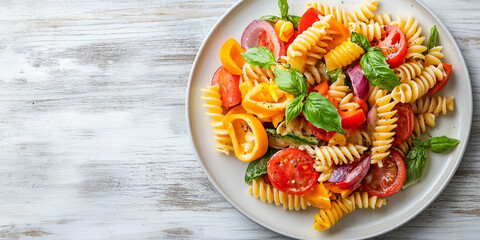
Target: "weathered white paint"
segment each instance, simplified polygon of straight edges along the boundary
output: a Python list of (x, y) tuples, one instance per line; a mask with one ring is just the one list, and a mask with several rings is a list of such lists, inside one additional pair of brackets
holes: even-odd
[[(81, 239), (142, 239), (199, 238), (214, 239), (283, 238), (247, 219), (230, 206), (212, 187), (196, 160), (188, 141), (185, 117), (185, 95), (188, 75), (195, 55), (207, 33), (218, 19), (235, 1), (194, 0), (178, 1), (33, 1), (0, 1), (0, 238), (22, 239), (40, 237), (58, 239), (72, 238)], [(475, 111), (471, 138), (465, 156), (457, 173), (443, 193), (431, 206), (412, 221), (380, 238), (449, 239), (480, 237), (480, 207), (478, 183), (480, 179), (479, 147), (480, 143), (479, 105), (480, 95), (480, 18), (480, 2), (473, 0), (447, 1), (424, 0), (444, 22), (456, 38), (468, 63), (473, 85)]]

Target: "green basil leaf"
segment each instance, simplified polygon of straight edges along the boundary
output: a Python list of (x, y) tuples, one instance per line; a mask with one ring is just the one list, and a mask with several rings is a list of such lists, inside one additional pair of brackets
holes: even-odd
[(294, 15), (287, 15), (287, 20), (293, 23), (294, 27), (294, 28), (298, 30), (299, 26), (299, 22), (301, 18), (301, 17)]
[(248, 183), (252, 181), (254, 179), (263, 175), (267, 173), (267, 164), (270, 159), (275, 153), (279, 151), (279, 149), (269, 148), (266, 154), (260, 158), (253, 161), (249, 163), (245, 175), (245, 182)]
[(386, 59), (382, 52), (379, 51), (375, 48), (370, 48), (362, 57), (360, 61), (362, 69), (366, 78), (367, 78), (372, 85), (381, 87), (390, 91), (396, 86), (400, 84), (399, 79), (394, 72), (394, 70), (389, 68), (389, 66), (386, 61)]
[(306, 119), (312, 124), (318, 128), (324, 129), (326, 131), (333, 131), (338, 132), (343, 134), (344, 132), (341, 126), (341, 118), (337, 110), (328, 99), (316, 92), (311, 92), (308, 96), (304, 104), (304, 108), (303, 113)]
[(281, 19), (287, 20), (287, 17), (289, 8), (287, 0), (278, 0), (278, 6), (280, 10), (281, 15)]
[(254, 47), (250, 48), (245, 52), (240, 55), (245, 59), (247, 63), (253, 66), (264, 68), (268, 68), (276, 63), (276, 60), (274, 54), (267, 48), (262, 46), (260, 47)]
[(414, 138), (412, 142), (413, 142), (414, 146), (424, 146), (424, 145), (423, 141), (419, 138)]
[(301, 95), (296, 97), (287, 105), (286, 110), (286, 115), (285, 113), (286, 118), (286, 122), (287, 124), (293, 119), (296, 117), (302, 112), (304, 104), (303, 101), (305, 97), (305, 93)]
[(279, 18), (277, 16), (273, 15), (265, 15), (260, 18), (258, 19), (263, 20), (265, 20), (273, 24), (275, 24), (278, 20)]
[(425, 147), (434, 152), (438, 153), (442, 153), (451, 149), (457, 145), (460, 141), (456, 139), (449, 138), (445, 136), (440, 136), (442, 137), (435, 137), (431, 138), (426, 141), (425, 142)]
[(427, 50), (424, 54), (428, 54), (429, 51), (436, 46), (437, 41), (438, 37), (438, 32), (435, 25), (434, 25), (430, 31), (430, 33), (428, 41)]
[(342, 69), (338, 69), (330, 71), (327, 71), (326, 69), (326, 65), (325, 68), (326, 74), (330, 81), (330, 83), (333, 83), (337, 81), (339, 77), (340, 76), (345, 74), (343, 70)]
[(306, 94), (308, 92), (308, 88), (306, 84), (306, 82), (302, 75), (300, 74), (296, 71), (288, 71), (276, 68), (274, 70), (277, 84), (280, 89), (285, 91), (295, 96), (298, 96), (302, 94)]
[(354, 32), (352, 32), (351, 35), (351, 41), (359, 46), (361, 46), (364, 50), (366, 53), (371, 47), (371, 46), (370, 42), (369, 42), (367, 37), (361, 34)]
[(427, 162), (427, 153), (424, 147), (422, 146), (414, 146), (409, 152), (406, 157), (407, 173), (406, 179), (404, 184), (402, 187), (403, 189), (407, 188), (412, 185), (419, 181), (425, 169)]

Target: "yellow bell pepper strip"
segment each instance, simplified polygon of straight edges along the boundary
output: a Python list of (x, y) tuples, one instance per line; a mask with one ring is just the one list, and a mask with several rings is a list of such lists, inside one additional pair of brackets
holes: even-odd
[(331, 207), (331, 202), (330, 198), (332, 194), (326, 189), (322, 182), (320, 182), (309, 192), (304, 195), (305, 198), (308, 203), (313, 206), (316, 207), (324, 209), (330, 209)]
[(349, 196), (353, 191), (348, 189), (343, 189), (339, 187), (334, 183), (326, 183), (325, 182), (324, 187), (331, 192), (335, 193), (340, 194), (342, 198), (345, 198)]
[(245, 114), (248, 112), (240, 105), (237, 106), (231, 109), (227, 112), (226, 116), (234, 114)]
[(227, 129), (231, 139), (235, 154), (239, 160), (246, 162), (250, 162), (263, 156), (268, 151), (268, 138), (265, 129), (262, 124), (257, 118), (250, 114), (244, 114), (241, 113), (237, 114), (227, 114), (222, 122)]
[(270, 119), (274, 116), (280, 113), (284, 113), (286, 108), (289, 103), (293, 100), (294, 96), (277, 88), (275, 89), (277, 102), (275, 100), (273, 95), (271, 94), (273, 90), (271, 85), (267, 83), (260, 83), (248, 92), (245, 96), (242, 102), (242, 105), (246, 111), (257, 116), (261, 119)]
[(222, 63), (223, 66), (231, 73), (235, 75), (241, 75), (243, 66), (246, 62), (244, 58), (240, 54), (245, 52), (245, 51), (235, 39), (231, 38), (227, 40), (221, 48), (220, 53), (220, 59)]
[(290, 38), (294, 35), (294, 27), (293, 23), (288, 21), (282, 20), (278, 20), (275, 25), (274, 27), (277, 34), (281, 41), (282, 40), (284, 42), (288, 42)]

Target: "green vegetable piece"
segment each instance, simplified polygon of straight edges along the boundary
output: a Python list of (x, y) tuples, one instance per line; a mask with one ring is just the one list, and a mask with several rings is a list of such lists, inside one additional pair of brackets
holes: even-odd
[(342, 69), (338, 69), (330, 71), (326, 71), (326, 66), (325, 68), (326, 74), (329, 79), (331, 83), (333, 83), (337, 81), (340, 75), (344, 75), (345, 74), (343, 70)]
[(451, 149), (457, 145), (460, 141), (456, 139), (449, 138), (445, 136), (440, 136), (442, 137), (434, 137), (429, 139), (424, 143), (425, 147), (432, 151), (436, 153), (442, 153), (447, 151)]
[(351, 41), (359, 46), (361, 46), (364, 50), (366, 53), (371, 47), (371, 46), (370, 42), (369, 42), (367, 37), (361, 34), (354, 32), (352, 32), (351, 35)]
[(436, 27), (435, 25), (431, 28), (430, 33), (427, 47), (427, 51), (423, 54), (427, 55), (430, 50), (431, 49), (435, 47), (437, 42), (438, 36), (438, 32)]
[(425, 169), (427, 162), (427, 153), (424, 147), (420, 145), (415, 145), (409, 152), (406, 157), (407, 173), (406, 180), (402, 188), (403, 189), (407, 188), (412, 185), (419, 181)]
[(287, 124), (293, 119), (299, 115), (302, 111), (304, 106), (303, 100), (305, 99), (306, 95), (304, 94), (301, 95), (296, 97), (287, 105), (286, 110), (286, 122)]
[(341, 125), (341, 118), (337, 110), (328, 99), (322, 96), (316, 92), (311, 92), (308, 96), (304, 104), (304, 109), (303, 113), (306, 119), (312, 124), (318, 128), (324, 129), (326, 132), (333, 131), (343, 134), (344, 132)]
[(278, 0), (278, 6), (280, 10), (281, 18), (282, 19), (287, 19), (288, 13), (289, 8), (287, 0)]
[(262, 46), (260, 47), (254, 47), (250, 48), (245, 52), (241, 54), (244, 59), (245, 59), (247, 63), (253, 66), (264, 68), (268, 68), (276, 63), (276, 60), (274, 54), (267, 48)]
[(287, 20), (293, 23), (294, 27), (294, 28), (298, 30), (299, 26), (299, 22), (301, 18), (301, 17), (294, 15), (287, 15)]
[(305, 145), (318, 145), (318, 138), (314, 137), (301, 136), (293, 134), (294, 133), (286, 133), (283, 135), (277, 133), (276, 129), (268, 129), (267, 127), (266, 132), (268, 136), (269, 146), (275, 148), (300, 147), (298, 146)]
[(245, 183), (249, 183), (254, 179), (263, 175), (267, 173), (267, 164), (270, 159), (275, 153), (279, 151), (279, 149), (269, 148), (267, 152), (264, 156), (249, 163), (245, 175)]
[(306, 82), (302, 75), (300, 74), (296, 71), (288, 71), (275, 68), (274, 70), (277, 84), (280, 89), (285, 91), (295, 96), (298, 96), (302, 94), (306, 94), (308, 91), (308, 86), (307, 88)]
[(273, 15), (265, 15), (260, 18), (258, 19), (263, 20), (265, 20), (273, 24), (275, 24), (278, 20), (279, 18), (277, 16)]
[(379, 48), (370, 48), (362, 57), (360, 61), (362, 69), (366, 78), (367, 78), (372, 85), (381, 87), (390, 91), (396, 86), (400, 84), (399, 79), (394, 72), (394, 70), (389, 68), (389, 66), (386, 61), (386, 59), (382, 52), (379, 51)]

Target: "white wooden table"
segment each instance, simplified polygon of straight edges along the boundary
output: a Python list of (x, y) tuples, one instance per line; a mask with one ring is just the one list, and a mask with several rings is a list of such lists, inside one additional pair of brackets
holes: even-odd
[[(132, 1), (128, 0), (106, 1), (89, 0), (15, 1), (1, 0), (0, 5), (0, 239), (147, 239), (194, 238), (214, 239), (283, 238), (251, 221), (235, 210), (212, 187), (197, 161), (188, 140), (185, 115), (185, 98), (188, 75), (196, 53), (208, 32), (223, 13), (234, 4), (236, 0)], [(474, 91), (474, 116), (472, 132), (465, 156), (454, 178), (439, 198), (427, 209), (412, 221), (380, 238), (454, 239), (459, 238), (480, 238), (480, 161), (480, 127), (478, 114), (480, 95), (480, 2), (473, 0), (424, 0), (444, 22), (455, 37), (468, 63)]]

